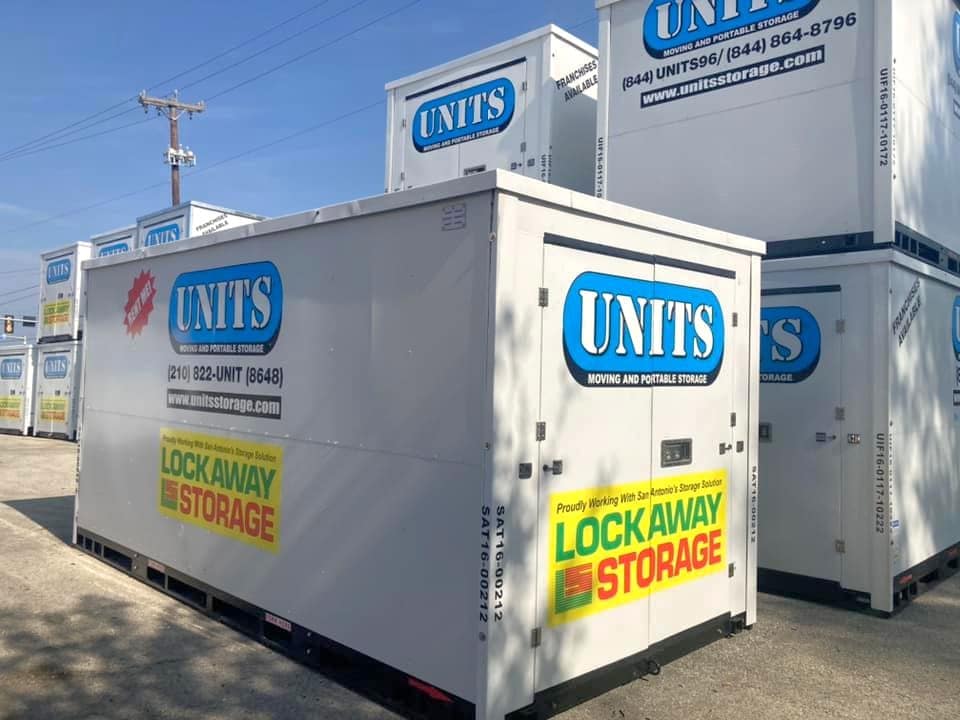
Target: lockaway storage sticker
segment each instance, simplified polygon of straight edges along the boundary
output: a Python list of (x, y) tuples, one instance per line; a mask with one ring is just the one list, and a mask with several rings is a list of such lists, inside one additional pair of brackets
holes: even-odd
[(164, 515), (277, 554), (280, 547), (280, 511), (283, 457), (281, 446), (243, 441), (235, 439), (168, 429), (161, 430), (159, 511)]
[(554, 626), (579, 619), (648, 597), (652, 594), (716, 573), (725, 568), (727, 475), (725, 469), (622, 486), (597, 488), (555, 494), (550, 497), (550, 563), (548, 572), (549, 624)]
[(21, 420), (22, 416), (22, 398), (14, 396), (7, 396), (5, 397), (0, 397), (0, 420)]

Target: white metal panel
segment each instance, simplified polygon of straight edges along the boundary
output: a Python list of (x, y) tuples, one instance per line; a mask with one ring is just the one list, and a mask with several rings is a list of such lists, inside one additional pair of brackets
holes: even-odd
[(954, 252), (960, 252), (956, 229), (960, 224), (960, 197), (956, 191), (956, 169), (960, 161), (960, 5), (952, 0), (893, 1), (893, 41), (896, 60), (896, 182), (894, 186), (896, 220), (911, 229), (948, 247)]
[[(595, 119), (595, 88), (596, 52), (586, 44), (553, 26), (388, 85), (387, 191), (421, 186), (500, 167), (551, 183), (555, 167), (565, 186), (589, 191), (593, 176), (592, 148)], [(554, 166), (554, 152), (560, 165)]]
[(915, 566), (960, 541), (960, 482), (957, 471), (960, 454), (957, 431), (960, 426), (960, 357), (955, 348), (960, 341), (958, 318), (960, 281), (955, 280), (948, 284), (901, 267), (894, 267), (891, 274), (891, 307), (897, 327), (891, 338), (890, 349), (893, 453), (890, 522), (892, 543), (892, 570), (895, 575)]
[(35, 351), (33, 346), (0, 348), (0, 430), (20, 433), (26, 435), (32, 425), (34, 363)]
[[(540, 418), (546, 423), (546, 439), (541, 445), (541, 462), (534, 472), (540, 479), (540, 500), (541, 616), (544, 620), (542, 646), (537, 650), (536, 689), (543, 690), (648, 648), (650, 602), (645, 593), (627, 594), (626, 587), (608, 600), (604, 597), (609, 587), (600, 583), (594, 557), (605, 554), (602, 549), (576, 549), (579, 528), (587, 536), (585, 522), (617, 513), (619, 530), (609, 524), (611, 537), (627, 553), (640, 549), (624, 534), (629, 518), (649, 514), (650, 497), (632, 500), (623, 507), (577, 508), (577, 504), (596, 497), (619, 496), (619, 492), (604, 490), (647, 483), (651, 477), (651, 389), (647, 387), (585, 387), (572, 376), (564, 348), (565, 316), (581, 300), (573, 285), (584, 272), (654, 283), (654, 264), (546, 244), (544, 251), (544, 285), (553, 297), (543, 316)], [(594, 327), (583, 326), (602, 339), (605, 317), (601, 312)], [(553, 472), (553, 461), (562, 462), (562, 473)], [(615, 596), (630, 599), (616, 605)], [(597, 422), (598, 418), (617, 419), (613, 422)], [(583, 537), (584, 546), (597, 539)], [(607, 334), (606, 342), (617, 342)]]
[(152, 247), (178, 241), (187, 237), (189, 208), (183, 206), (171, 212), (155, 215), (138, 221), (137, 234), (137, 247)]
[(245, 215), (237, 214), (225, 209), (212, 208), (201, 205), (193, 205), (190, 212), (189, 237), (208, 235), (228, 228), (246, 225), (256, 222), (256, 218)]
[[(593, 140), (597, 120), (598, 62), (596, 52), (585, 52), (579, 44), (574, 44), (559, 36), (552, 36), (545, 50), (549, 57), (543, 64), (549, 70), (543, 79), (543, 98), (540, 123), (535, 129), (528, 126), (527, 133), (531, 148), (539, 148), (539, 157), (529, 152), (526, 167), (526, 175), (580, 192), (593, 194), (594, 173), (589, 171), (595, 166)], [(528, 164), (531, 157), (536, 161), (533, 167)]]
[(760, 444), (761, 483), (759, 564), (763, 568), (841, 583), (841, 556), (835, 543), (843, 539), (842, 510), (843, 455), (846, 450), (845, 424), (837, 417), (847, 392), (843, 376), (844, 335), (837, 333), (837, 324), (843, 317), (843, 292), (838, 285), (787, 285), (766, 291), (761, 312), (761, 422), (769, 433)]
[(137, 227), (134, 225), (129, 227), (92, 237), (90, 241), (93, 246), (93, 252), (92, 257), (103, 257), (132, 251), (136, 246)]
[(34, 410), (34, 435), (50, 435), (72, 439), (76, 438), (80, 385), (83, 358), (81, 343), (74, 341), (44, 344), (37, 347)]
[[(745, 611), (745, 563), (747, 474), (743, 468), (739, 477), (733, 475), (735, 456), (745, 456), (746, 445), (737, 446), (735, 438), (746, 439), (736, 426), (750, 423), (745, 415), (747, 394), (744, 386), (741, 403), (734, 400), (735, 372), (748, 365), (747, 347), (737, 343), (735, 337), (750, 330), (734, 326), (733, 317), (737, 307), (735, 271), (711, 271), (705, 266), (694, 269), (674, 265), (665, 260), (656, 263), (655, 278), (657, 287), (681, 287), (709, 291), (718, 302), (720, 318), (701, 314), (697, 305), (692, 306), (685, 339), (688, 349), (675, 341), (672, 352), (668, 343), (661, 350), (675, 356), (680, 352), (696, 355), (697, 350), (720, 356), (720, 366), (708, 384), (682, 387), (656, 387), (653, 391), (651, 418), (653, 475), (660, 481), (670, 478), (681, 488), (668, 497), (685, 498), (673, 507), (678, 514), (683, 507), (697, 514), (701, 498), (718, 506), (703, 504), (705, 522), (691, 521), (690, 554), (695, 568), (698, 554), (710, 552), (711, 560), (704, 575), (693, 582), (682, 583), (651, 595), (649, 613), (650, 643), (656, 643), (730, 611), (735, 602), (740, 612)], [(675, 467), (664, 467), (662, 444), (680, 439), (692, 439), (692, 462)], [(681, 546), (676, 545), (675, 565), (681, 567)], [(675, 333), (680, 321), (675, 309), (673, 327)], [(692, 492), (682, 490), (683, 486), (699, 486)], [(732, 585), (728, 564), (734, 563)], [(700, 333), (703, 326), (712, 328), (709, 334)], [(687, 497), (693, 496), (694, 504), (685, 505)], [(734, 532), (740, 533), (734, 542), (730, 538)], [(707, 513), (720, 515), (723, 519), (709, 517)], [(731, 545), (738, 551), (731, 557)]]
[[(197, 248), (91, 269), (89, 353), (80, 498), (80, 525), (469, 700), (476, 696), (476, 623), (479, 544), (471, 528), (478, 528), (485, 441), (482, 363), (486, 353), (490, 193), (461, 200), (460, 223), (449, 223), (448, 202)], [(223, 443), (252, 442), (278, 449), (283, 455), (278, 548), (273, 552), (162, 514), (158, 472), (164, 428), (213, 436)], [(169, 326), (182, 320), (179, 308), (190, 287), (228, 282), (217, 268), (230, 268), (255, 284), (262, 271), (271, 278), (269, 313), (279, 331), (274, 347), (265, 355), (190, 354), (191, 348), (174, 349)], [(202, 410), (190, 401), (234, 396), (277, 403), (280, 419), (253, 416), (260, 410), (227, 413)], [(147, 288), (153, 311), (127, 307), (132, 288)], [(207, 334), (231, 345), (238, 339), (225, 331)], [(131, 315), (145, 321), (139, 332), (128, 332)], [(121, 435), (132, 452), (110, 452)], [(205, 327), (201, 313), (184, 325)]]
[(40, 300), (38, 324), (38, 340), (57, 338), (61, 339), (76, 338), (83, 329), (82, 318), (82, 281), (81, 264), (92, 256), (92, 249), (90, 243), (82, 242), (59, 250), (41, 254)]
[[(709, 3), (622, 0), (602, 10), (611, 21), (602, 54), (609, 61), (600, 71), (607, 116), (603, 156), (605, 197), (700, 223), (772, 240), (873, 230), (873, 221), (873, 51), (874, 6), (872, 0), (738, 4), (732, 12)], [(741, 212), (745, 201), (754, 211)]]

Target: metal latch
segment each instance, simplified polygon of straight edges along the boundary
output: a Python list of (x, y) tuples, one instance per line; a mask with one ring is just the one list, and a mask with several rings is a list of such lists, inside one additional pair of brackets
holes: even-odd
[(767, 422), (760, 422), (759, 425), (759, 440), (762, 442), (772, 442), (772, 424)]
[(817, 432), (816, 435), (816, 442), (821, 443), (831, 442), (837, 439), (837, 435), (828, 434), (824, 432)]
[(838, 319), (836, 322), (836, 330), (837, 334), (844, 334), (846, 330), (846, 323), (844, 319)]
[(847, 440), (848, 444), (857, 445), (861, 444), (862, 441), (861, 434), (852, 433), (847, 435)]
[(735, 576), (736, 564), (731, 562), (728, 566), (728, 576), (729, 578), (733, 578)]
[(839, 539), (835, 541), (835, 549), (838, 554), (845, 554), (845, 541)]
[(536, 422), (536, 438), (537, 442), (546, 440), (546, 422)]
[(738, 313), (734, 312), (733, 314), (732, 312), (732, 327), (736, 328), (737, 326), (738, 328), (739, 318)]
[(563, 472), (563, 460), (555, 460), (550, 464), (543, 464), (543, 471), (546, 473), (551, 473), (555, 475), (561, 475)]
[(531, 631), (531, 647), (536, 648), (541, 645), (542, 637), (541, 628), (537, 627)]
[(732, 451), (733, 447), (732, 444), (724, 443), (721, 442), (719, 445), (719, 454), (724, 456), (727, 452)]
[(845, 407), (837, 407), (835, 411), (835, 418), (837, 421), (841, 421), (845, 420)]
[(532, 477), (533, 463), (519, 463), (519, 479), (529, 479)]
[(542, 287), (539, 290), (538, 299), (538, 303), (540, 307), (547, 307), (549, 304), (549, 292), (548, 288)]

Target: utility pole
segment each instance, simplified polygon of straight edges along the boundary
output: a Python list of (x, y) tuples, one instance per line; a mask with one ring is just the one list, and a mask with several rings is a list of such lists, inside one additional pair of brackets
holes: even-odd
[(155, 107), (158, 113), (168, 118), (170, 126), (170, 145), (164, 154), (164, 162), (171, 166), (171, 180), (172, 206), (180, 205), (180, 165), (194, 166), (196, 162), (195, 154), (191, 151), (180, 146), (178, 120), (186, 112), (191, 119), (194, 113), (201, 113), (206, 109), (203, 101), (193, 104), (179, 102), (179, 93), (175, 90), (171, 97), (163, 98), (148, 97), (145, 90), (139, 94), (139, 102), (147, 113), (149, 107)]

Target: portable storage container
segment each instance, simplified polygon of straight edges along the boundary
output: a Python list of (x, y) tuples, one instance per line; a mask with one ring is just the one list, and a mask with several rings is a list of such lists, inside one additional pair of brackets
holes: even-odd
[(598, 134), (598, 194), (615, 201), (763, 239), (770, 255), (844, 251), (897, 244), (913, 255), (957, 271), (960, 260), (960, 195), (955, 191), (960, 152), (960, 5), (954, 0), (792, 0), (785, 2), (662, 0), (599, 0), (601, 77)]
[(37, 349), (36, 392), (34, 403), (34, 435), (72, 440), (77, 439), (78, 419), (81, 402), (81, 386), (83, 355), (83, 343), (75, 341), (39, 345)]
[(33, 346), (0, 346), (0, 432), (28, 435), (33, 425), (33, 394), (35, 350)]
[(128, 252), (136, 247), (137, 226), (133, 225), (128, 227), (93, 236), (90, 241), (93, 246), (93, 257), (101, 257)]
[(917, 592), (920, 579), (953, 573), (960, 558), (960, 352), (960, 279), (892, 249), (817, 257), (774, 260), (764, 262), (761, 357), (760, 454), (762, 480), (759, 557), (761, 588), (857, 599), (876, 610), (890, 612)]
[(505, 169), (549, 183), (588, 193), (592, 191), (594, 172), (593, 141), (595, 135), (598, 70), (596, 49), (562, 29), (551, 25), (433, 69), (387, 84), (386, 192), (397, 191), (495, 169)]
[(242, 226), (263, 220), (261, 216), (223, 208), (195, 201), (189, 201), (178, 206), (137, 218), (137, 247), (150, 247), (177, 241), (184, 238), (207, 235), (225, 229)]
[(86, 549), (309, 662), (331, 644), (382, 669), (363, 677), (392, 677), (466, 717), (499, 718), (528, 706), (545, 707), (620, 684), (693, 647), (755, 622), (760, 242), (675, 221), (499, 171), (264, 222), (253, 232), (241, 229), (87, 263), (89, 322), (76, 541)]
[(92, 254), (92, 245), (87, 242), (80, 242), (55, 251), (41, 254), (41, 270), (39, 324), (37, 335), (38, 343), (53, 342), (79, 338), (83, 330), (82, 303), (82, 282), (81, 263), (90, 258)]

